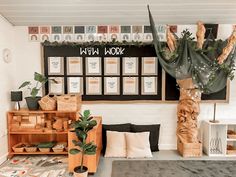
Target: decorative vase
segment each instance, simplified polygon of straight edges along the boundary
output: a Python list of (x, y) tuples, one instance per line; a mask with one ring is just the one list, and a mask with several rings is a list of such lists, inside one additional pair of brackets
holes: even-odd
[(39, 105), (38, 101), (42, 98), (40, 97), (25, 97), (26, 102), (29, 110), (38, 110), (39, 109)]
[(74, 177), (87, 177), (88, 175), (88, 168), (84, 166), (83, 167), (82, 172), (81, 170), (81, 166), (77, 166), (79, 167), (75, 167), (74, 170)]

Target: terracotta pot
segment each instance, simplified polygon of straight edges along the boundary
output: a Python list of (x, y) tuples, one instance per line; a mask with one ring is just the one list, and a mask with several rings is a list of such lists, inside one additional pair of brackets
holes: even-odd
[(77, 167), (75, 167), (74, 170), (74, 177), (87, 177), (88, 175), (88, 168), (84, 166), (83, 167), (83, 168), (81, 172), (81, 167), (79, 166)]

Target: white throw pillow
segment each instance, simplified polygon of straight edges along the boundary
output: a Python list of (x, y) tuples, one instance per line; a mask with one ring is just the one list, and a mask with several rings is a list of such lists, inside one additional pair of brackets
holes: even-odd
[(125, 136), (126, 136), (127, 154), (127, 158), (139, 158), (152, 157), (152, 153), (151, 152), (149, 138), (150, 132), (132, 133), (127, 133), (126, 131)]
[(107, 136), (107, 144), (106, 148), (105, 157), (126, 157), (126, 147), (125, 132), (109, 131), (106, 132)]

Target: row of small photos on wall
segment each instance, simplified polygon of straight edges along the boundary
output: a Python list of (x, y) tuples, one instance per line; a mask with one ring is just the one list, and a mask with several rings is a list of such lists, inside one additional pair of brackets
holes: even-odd
[[(122, 76), (123, 82), (123, 95), (135, 95), (139, 93), (139, 87), (138, 83), (139, 75), (139, 71), (138, 67), (139, 63), (137, 57), (122, 57), (123, 64), (122, 68), (122, 75), (120, 72), (120, 57), (104, 57), (104, 73), (102, 73), (102, 57), (85, 57), (86, 79), (86, 95), (98, 95), (102, 94), (101, 79), (103, 74), (104, 78), (104, 94), (111, 95), (120, 95), (120, 76)], [(51, 81), (49, 83), (49, 93), (60, 94), (64, 93), (64, 75), (67, 79), (67, 87), (69, 93), (79, 93), (83, 94), (82, 80), (83, 72), (83, 61), (82, 57), (67, 57), (66, 61), (67, 69), (65, 74), (64, 67), (64, 62), (63, 57), (48, 57), (48, 72), (49, 78), (53, 75), (63, 76), (63, 77), (58, 77), (52, 78), (57, 80), (57, 84)], [(141, 71), (142, 81), (142, 94), (152, 95), (157, 94), (157, 76), (158, 70), (156, 57), (142, 57), (142, 67)], [(94, 77), (99, 76), (101, 77)]]
[[(148, 42), (153, 40), (150, 26), (137, 26), (133, 25), (125, 26), (115, 25), (117, 26), (43, 26), (37, 27), (39, 26), (34, 26), (28, 27), (29, 41), (36, 42), (44, 42), (45, 40), (50, 41), (55, 41), (59, 42), (63, 41), (74, 42), (97, 41), (110, 41), (114, 40), (119, 41), (143, 41)], [(160, 40), (165, 41), (166, 39), (166, 25), (157, 25), (156, 27)], [(174, 32), (177, 32), (177, 26), (171, 26), (171, 30)]]

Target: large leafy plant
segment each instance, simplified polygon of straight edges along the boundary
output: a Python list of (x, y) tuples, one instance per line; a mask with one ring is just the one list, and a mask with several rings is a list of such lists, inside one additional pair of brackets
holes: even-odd
[(44, 76), (43, 75), (36, 72), (34, 74), (34, 79), (36, 83), (34, 85), (29, 81), (25, 81), (24, 84), (23, 82), (19, 88), (20, 89), (26, 87), (28, 87), (26, 88), (30, 91), (30, 95), (33, 97), (36, 97), (38, 94), (43, 85), (49, 80)]
[(92, 155), (96, 154), (96, 152), (97, 146), (92, 142), (86, 142), (87, 136), (88, 136), (88, 132), (93, 129), (93, 127), (97, 125), (97, 124), (96, 120), (92, 120), (93, 118), (90, 113), (90, 110), (85, 110), (80, 116), (79, 120), (75, 121), (73, 125), (74, 130), (73, 131), (75, 132), (78, 139), (79, 140), (74, 140), (72, 141), (75, 146), (75, 148), (70, 149), (69, 153), (74, 155), (80, 153), (81, 153), (81, 160), (80, 169), (81, 173), (83, 171), (83, 167), (84, 155)]

